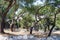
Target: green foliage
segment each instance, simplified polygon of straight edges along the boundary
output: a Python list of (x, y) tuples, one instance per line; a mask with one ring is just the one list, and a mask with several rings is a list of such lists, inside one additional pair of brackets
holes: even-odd
[(14, 6), (15, 7), (14, 5), (9, 11), (7, 15), (7, 18), (12, 19), (14, 15), (15, 10)]
[(56, 25), (59, 29), (60, 27), (60, 14), (57, 15)]
[(4, 11), (7, 7), (9, 3), (3, 0), (0, 0), (0, 4), (2, 7)]
[(26, 14), (22, 17), (24, 18), (20, 21), (21, 26), (26, 27), (31, 27), (32, 23), (34, 20), (35, 19), (33, 19), (31, 14)]
[[(9, 18), (9, 19), (13, 19), (13, 17), (15, 14), (14, 13), (18, 8), (21, 8), (22, 9), (22, 12), (26, 11), (25, 12), (28, 12), (28, 13), (25, 13), (25, 15), (22, 17), (24, 19), (20, 20), (20, 22), (18, 24), (20, 24), (22, 26), (30, 27), (32, 25), (32, 23), (35, 19), (32, 17), (35, 16), (36, 12), (39, 7), (42, 7), (40, 10), (39, 9), (37, 14), (42, 14), (48, 16), (50, 20), (53, 20), (53, 18), (52, 18), (54, 15), (58, 11), (59, 8), (57, 10), (56, 7), (57, 7), (57, 5), (59, 5), (60, 4), (60, 0), (55, 0), (55, 3), (54, 4), (45, 5), (45, 4), (48, 4), (49, 3), (49, 0), (46, 0), (46, 3), (44, 4), (45, 5), (44, 7), (40, 5), (36, 6), (33, 5), (33, 3), (35, 0), (19, 0), (17, 1), (18, 4), (15, 5), (9, 11), (7, 15), (7, 18)], [(1, 11), (3, 10), (3, 13), (7, 7), (9, 3), (3, 0), (0, 0), (0, 3), (2, 5), (2, 8), (0, 8)], [(60, 16), (57, 17), (57, 21), (56, 21), (57, 26), (59, 26), (60, 27)], [(40, 24), (44, 24), (46, 20), (43, 19), (42, 21), (39, 21), (40, 22)], [(21, 10), (19, 14), (21, 13)], [(4, 8), (2, 9), (2, 8)], [(20, 3), (19, 3), (20, 2)]]

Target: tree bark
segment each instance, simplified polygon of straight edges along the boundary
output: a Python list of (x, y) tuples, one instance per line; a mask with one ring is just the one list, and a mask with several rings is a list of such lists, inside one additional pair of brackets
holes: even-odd
[(0, 33), (4, 33), (5, 21), (5, 16), (2, 16), (2, 20), (0, 29)]

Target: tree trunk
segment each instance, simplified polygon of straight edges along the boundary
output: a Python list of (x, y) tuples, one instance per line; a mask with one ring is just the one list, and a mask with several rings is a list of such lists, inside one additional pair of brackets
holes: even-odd
[(0, 31), (0, 33), (4, 33), (5, 21), (5, 17), (3, 15), (2, 19)]
[(50, 36), (54, 27), (56, 26), (54, 24), (52, 28), (51, 28), (49, 33), (48, 36)]
[(32, 34), (33, 28), (32, 26), (30, 29), (30, 34)]
[(45, 25), (44, 30), (45, 33), (47, 28), (47, 27)]
[(13, 33), (14, 29), (13, 31), (14, 24), (13, 23), (10, 28)]
[(2, 14), (2, 20), (0, 30), (1, 33), (4, 33), (5, 21), (6, 16), (9, 11), (9, 10), (16, 2), (16, 0), (10, 0), (9, 3), (9, 4), (5, 11), (3, 13), (3, 10), (1, 16)]
[(12, 23), (10, 25), (10, 29), (13, 33), (14, 22), (13, 23), (14, 20), (12, 18)]
[(48, 36), (50, 36), (52, 32), (52, 31), (56, 24), (55, 25), (56, 21), (56, 13), (54, 16), (54, 20), (52, 28), (51, 28), (49, 33)]

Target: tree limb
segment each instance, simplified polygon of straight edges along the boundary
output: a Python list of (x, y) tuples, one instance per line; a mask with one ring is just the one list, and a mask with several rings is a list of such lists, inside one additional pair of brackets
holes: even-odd
[(4, 16), (5, 14), (5, 17), (11, 7), (16, 3), (16, 0), (10, 0), (9, 3), (8, 7), (7, 7), (3, 13)]

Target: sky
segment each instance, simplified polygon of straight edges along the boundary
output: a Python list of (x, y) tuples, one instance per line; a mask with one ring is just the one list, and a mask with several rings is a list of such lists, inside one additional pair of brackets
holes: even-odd
[(38, 5), (46, 3), (45, 2), (45, 0), (38, 0), (32, 4), (37, 5)]

